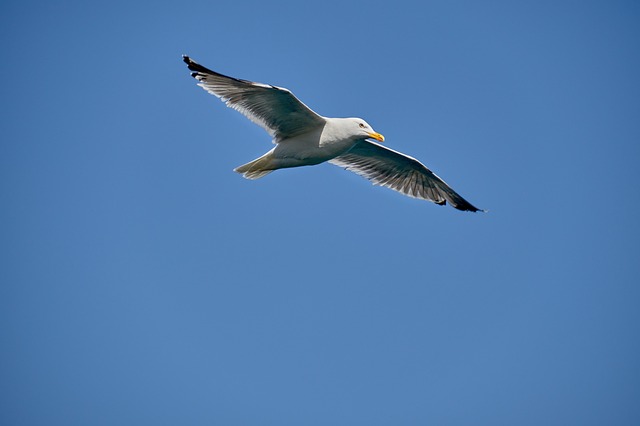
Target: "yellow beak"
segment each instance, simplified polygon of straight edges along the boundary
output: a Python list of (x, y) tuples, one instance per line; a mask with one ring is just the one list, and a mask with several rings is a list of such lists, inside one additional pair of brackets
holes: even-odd
[(373, 132), (369, 133), (369, 135), (370, 137), (377, 140), (381, 142), (384, 142), (384, 138), (385, 139), (383, 135), (379, 133), (376, 132)]

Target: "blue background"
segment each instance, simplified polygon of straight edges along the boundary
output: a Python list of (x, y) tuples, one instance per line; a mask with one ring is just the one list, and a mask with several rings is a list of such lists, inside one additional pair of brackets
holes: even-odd
[[(640, 424), (639, 208), (640, 112), (640, 7), (636, 1), (443, 1), (343, 2), (320, 2), (4, 2), (0, 8), (1, 84), (0, 207), (0, 422), (7, 425), (482, 425)], [(467, 213), (402, 196), (329, 164), (279, 171), (255, 182), (243, 179), (231, 170), (272, 148), (267, 133), (196, 86), (180, 54), (228, 75), (287, 87), (318, 113), (329, 116), (361, 116), (386, 137), (388, 146), (420, 159), (486, 214)]]

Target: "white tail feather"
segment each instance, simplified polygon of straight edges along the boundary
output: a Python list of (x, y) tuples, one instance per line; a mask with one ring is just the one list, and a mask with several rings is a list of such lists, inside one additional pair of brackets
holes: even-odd
[(276, 169), (273, 163), (272, 150), (264, 155), (250, 162), (240, 166), (234, 169), (235, 172), (242, 174), (245, 178), (254, 180), (263, 177)]

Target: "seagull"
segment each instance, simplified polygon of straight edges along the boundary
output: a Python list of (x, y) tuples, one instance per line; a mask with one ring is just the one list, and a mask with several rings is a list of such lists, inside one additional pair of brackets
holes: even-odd
[(339, 166), (366, 178), (374, 184), (386, 187), (411, 197), (431, 201), (439, 205), (449, 204), (458, 210), (475, 212), (482, 211), (467, 201), (428, 168), (414, 158), (373, 141), (384, 142), (384, 136), (376, 131), (362, 118), (332, 118), (319, 115), (303, 103), (289, 89), (230, 77), (213, 71), (197, 63), (187, 55), (183, 55), (183, 60), (200, 86), (266, 130), (272, 136), (275, 147), (260, 157), (233, 170), (250, 179), (258, 179), (278, 169), (314, 165), (326, 162)]

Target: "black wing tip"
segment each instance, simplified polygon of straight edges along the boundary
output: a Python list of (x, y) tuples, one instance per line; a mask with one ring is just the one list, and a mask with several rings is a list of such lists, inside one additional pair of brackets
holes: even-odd
[(187, 55), (182, 55), (183, 62), (184, 61), (187, 65), (189, 70), (193, 71), (193, 73), (191, 73), (191, 76), (194, 77), (199, 73), (210, 74), (218, 74), (199, 64), (193, 60)]
[[(201, 66), (194, 61), (187, 55), (182, 54), (182, 58), (183, 60), (187, 65), (189, 70), (194, 71), (198, 71), (197, 67)], [(192, 72), (191, 74), (194, 78), (195, 76), (196, 72)]]
[(466, 203), (453, 206), (455, 208), (462, 211), (467, 211), (475, 213), (478, 212), (485, 213), (488, 211), (481, 209), (477, 208), (469, 203), (467, 201)]
[(454, 208), (461, 211), (467, 211), (475, 213), (477, 212), (486, 213), (487, 210), (477, 208), (470, 203), (463, 199), (462, 202), (458, 202), (454, 204), (451, 200), (447, 203), (447, 200), (444, 200), (440, 202), (436, 201), (433, 201), (437, 204), (441, 206), (448, 204)]

